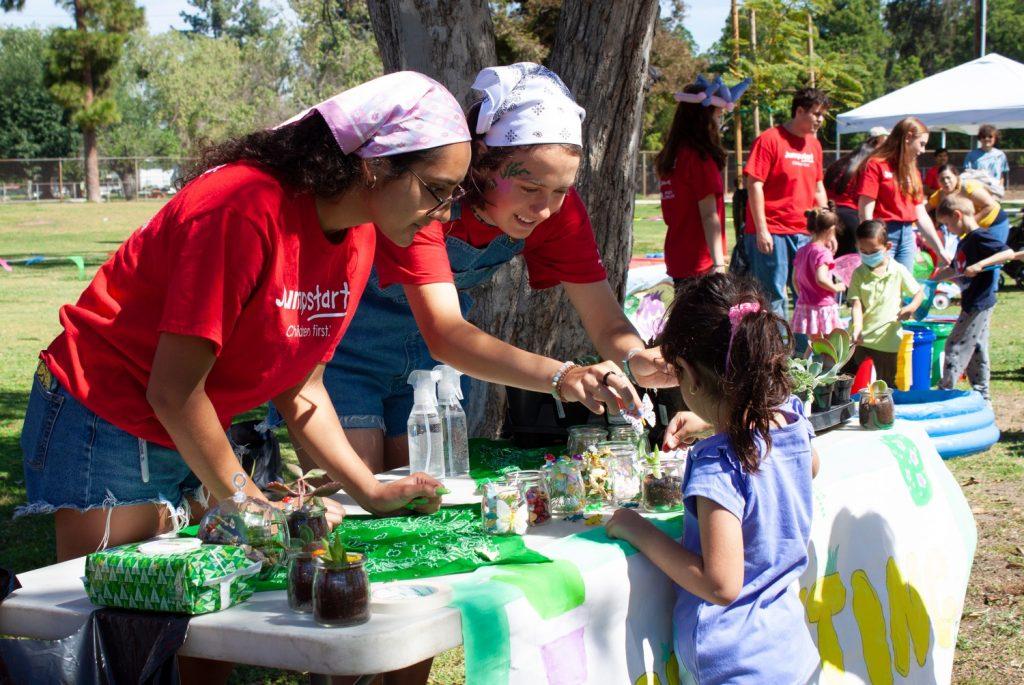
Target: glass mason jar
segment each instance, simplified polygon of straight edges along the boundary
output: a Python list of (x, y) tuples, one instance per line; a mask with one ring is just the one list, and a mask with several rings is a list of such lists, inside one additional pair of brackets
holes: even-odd
[(685, 459), (664, 459), (657, 463), (644, 463), (641, 485), (641, 505), (646, 512), (658, 513), (683, 510), (682, 483), (685, 466)]
[(529, 523), (529, 512), (525, 496), (516, 477), (489, 482), (484, 485), (481, 506), (482, 525), (485, 532), (494, 535), (524, 535)]
[(637, 449), (638, 458), (642, 459), (646, 457), (649, 451), (648, 444), (648, 436), (649, 432), (645, 429), (638, 434), (631, 425), (615, 425), (608, 428), (608, 441), (622, 441), (634, 443)]
[(568, 430), (567, 454), (571, 456), (584, 453), (588, 448), (593, 446), (597, 443), (606, 440), (608, 436), (607, 432), (603, 427), (588, 425), (571, 426)]
[(303, 503), (302, 507), (287, 509), (287, 520), (290, 538), (294, 540), (301, 539), (301, 531), (304, 526), (310, 529), (314, 540), (319, 540), (326, 537), (331, 531), (326, 516), (326, 509), (320, 498), (314, 498)]
[(552, 514), (572, 516), (583, 513), (585, 509), (586, 497), (582, 471), (583, 464), (581, 459), (570, 457), (561, 457), (551, 462), (545, 467), (545, 471)]
[(313, 609), (313, 585), (316, 567), (316, 562), (308, 551), (290, 553), (288, 558), (287, 577), (287, 596), (290, 609), (300, 613), (310, 613)]
[(891, 389), (873, 393), (862, 391), (859, 406), (859, 422), (861, 427), (869, 430), (888, 429), (894, 425), (895, 417), (895, 409)]
[(516, 479), (526, 501), (528, 512), (528, 524), (532, 526), (540, 525), (549, 521), (551, 517), (551, 511), (550, 496), (543, 473), (538, 470), (524, 470), (518, 472)]
[(362, 554), (354, 553), (346, 553), (346, 563), (337, 564), (318, 562), (316, 567), (313, 584), (313, 615), (316, 622), (325, 626), (334, 627), (358, 625), (367, 622), (370, 618), (369, 595), (370, 583), (364, 565), (364, 558)]
[(640, 495), (640, 480), (637, 465), (637, 451), (635, 443), (620, 441), (609, 441), (598, 445), (598, 449), (605, 448), (611, 453), (604, 457), (604, 465), (607, 471), (608, 483), (608, 494), (610, 503), (616, 506), (621, 506), (630, 502), (635, 502)]

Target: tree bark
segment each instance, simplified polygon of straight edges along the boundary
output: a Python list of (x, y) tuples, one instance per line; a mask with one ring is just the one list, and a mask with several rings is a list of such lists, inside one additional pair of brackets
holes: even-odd
[(496, 58), (493, 26), (489, 7), (485, 0), (370, 0), (368, 6), (383, 65), (386, 71), (412, 70), (426, 74), (446, 86), (465, 107), (472, 103), (471, 85), (477, 72), (483, 68), (495, 64)]
[[(637, 157), (642, 120), (643, 94), (647, 81), (649, 58), (659, 6), (657, 0), (634, 0), (630, 2), (599, 2), (591, 0), (566, 0), (562, 6), (549, 68), (558, 73), (587, 112), (584, 128), (583, 157), (576, 186), (587, 206), (610, 283), (621, 304), (632, 246), (632, 229)], [(537, 292), (530, 289), (521, 259), (499, 271), (498, 277), (473, 292), (476, 302), (468, 317), (482, 329), (521, 348), (565, 360), (593, 350), (572, 305), (560, 287)], [(505, 388), (489, 384), (484, 392), (475, 391), (469, 407), (470, 429), (474, 435), (494, 436), (500, 429), (504, 420)]]
[[(83, 140), (83, 150), (86, 191), (86, 199), (90, 202), (101, 202), (98, 154), (97, 134), (95, 126), (86, 126), (82, 128)], [(83, 58), (82, 75), (82, 84), (84, 91), (83, 109), (88, 110), (93, 104), (95, 97), (91, 58), (86, 54)], [(82, 32), (89, 31), (85, 21), (85, 9), (81, 1), (77, 1), (73, 3), (77, 31)]]

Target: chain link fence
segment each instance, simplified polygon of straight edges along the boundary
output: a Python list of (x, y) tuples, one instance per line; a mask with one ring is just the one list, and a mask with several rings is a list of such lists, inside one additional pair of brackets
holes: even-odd
[[(15, 201), (65, 201), (84, 200), (86, 196), (84, 160), (80, 158), (41, 158), (37, 159), (0, 159), (0, 202)], [(174, 183), (180, 171), (191, 158), (157, 157), (100, 157), (99, 162), (101, 197), (105, 200), (127, 200), (165, 197), (175, 192)]]

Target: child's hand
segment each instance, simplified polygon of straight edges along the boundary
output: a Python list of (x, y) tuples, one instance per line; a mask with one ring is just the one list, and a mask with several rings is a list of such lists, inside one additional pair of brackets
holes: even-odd
[(836, 293), (841, 293), (847, 290), (847, 285), (842, 280), (838, 280), (833, 283), (833, 288)]
[(851, 339), (855, 345), (859, 345), (863, 343), (862, 330), (858, 327), (852, 327), (850, 333)]
[(981, 273), (984, 269), (978, 268), (977, 264), (973, 264), (968, 266), (964, 269), (963, 275), (966, 277), (971, 278), (975, 277)]
[(634, 509), (621, 508), (616, 510), (605, 525), (606, 533), (611, 539), (620, 539), (635, 545), (635, 541), (641, 536), (646, 528), (652, 525)]
[(710, 425), (694, 413), (689, 411), (682, 411), (675, 414), (669, 422), (663, 440), (663, 447), (667, 450), (677, 449), (684, 444), (693, 444), (696, 440), (696, 434), (713, 429)]
[(916, 310), (917, 306), (908, 305), (903, 307), (899, 310), (898, 316), (898, 320), (904, 321), (910, 318)]

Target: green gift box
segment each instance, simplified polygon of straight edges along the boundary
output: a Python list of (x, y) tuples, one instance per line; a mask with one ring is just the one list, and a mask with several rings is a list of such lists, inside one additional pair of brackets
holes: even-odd
[(242, 602), (253, 594), (255, 577), (261, 563), (251, 561), (240, 547), (225, 545), (205, 545), (181, 551), (148, 553), (147, 543), (134, 543), (90, 554), (86, 557), (84, 585), (89, 598), (96, 605), (137, 609), (195, 614), (214, 612)]

